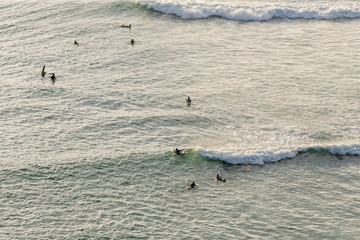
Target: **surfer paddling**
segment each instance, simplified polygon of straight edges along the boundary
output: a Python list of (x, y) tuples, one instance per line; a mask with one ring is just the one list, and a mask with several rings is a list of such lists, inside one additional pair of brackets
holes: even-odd
[(218, 173), (216, 177), (217, 181), (227, 182), (226, 181), (226, 179), (222, 179)]
[(131, 29), (131, 24), (127, 25), (123, 24), (120, 26), (123, 28), (129, 28), (130, 31)]
[(176, 148), (172, 151), (174, 151), (174, 153), (182, 157), (183, 155), (184, 157), (185, 153), (183, 149), (179, 150), (181, 149)]

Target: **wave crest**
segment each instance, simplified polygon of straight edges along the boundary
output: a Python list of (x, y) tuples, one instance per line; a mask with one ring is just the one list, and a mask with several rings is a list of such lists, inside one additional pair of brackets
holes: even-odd
[(215, 160), (220, 160), (226, 162), (230, 164), (244, 164), (263, 165), (266, 163), (272, 163), (287, 159), (295, 158), (299, 153), (307, 152), (313, 150), (318, 152), (322, 151), (326, 151), (334, 155), (349, 155), (360, 156), (360, 145), (342, 146), (317, 146), (305, 148), (299, 148), (295, 150), (275, 151), (258, 151), (255, 153), (235, 153), (228, 151), (198, 150), (199, 155), (203, 156), (203, 157)]
[(199, 19), (211, 17), (220, 17), (240, 21), (266, 21), (277, 18), (284, 19), (296, 19), (300, 18), (305, 19), (317, 19), (321, 20), (330, 19), (339, 19), (344, 18), (349, 19), (360, 18), (360, 10), (359, 5), (352, 2), (343, 1), (339, 2), (332, 2), (330, 6), (328, 2), (307, 3), (283, 3), (279, 2), (270, 4), (261, 2), (254, 2), (248, 3), (244, 2), (238, 3), (213, 3), (197, 1), (195, 2), (187, 1), (187, 2), (164, 0), (142, 0), (137, 2), (142, 6), (167, 14), (172, 14), (185, 19)]

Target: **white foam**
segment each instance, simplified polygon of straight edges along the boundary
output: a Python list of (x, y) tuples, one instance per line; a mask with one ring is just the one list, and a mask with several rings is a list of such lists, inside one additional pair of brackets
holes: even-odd
[(267, 21), (275, 18), (286, 19), (294, 19), (298, 18), (309, 19), (337, 19), (346, 18), (351, 19), (356, 18), (360, 18), (360, 8), (359, 4), (352, 1), (347, 1), (331, 2), (331, 5), (328, 1), (310, 2), (306, 1), (286, 3), (282, 2), (269, 3), (261, 2), (231, 2), (227, 3), (221, 2), (190, 1), (168, 0), (141, 0), (137, 2), (143, 6), (167, 14), (172, 14), (185, 19), (198, 19), (212, 17), (212, 16), (225, 18), (240, 21)]
[(270, 163), (275, 162), (282, 160), (289, 159), (296, 157), (299, 153), (309, 151), (307, 150), (313, 149), (317, 151), (328, 151), (332, 154), (347, 155), (360, 155), (360, 145), (341, 146), (331, 145), (329, 146), (316, 146), (303, 148), (299, 148), (294, 150), (265, 151), (261, 151), (253, 152), (253, 151), (238, 153), (240, 152), (232, 152), (228, 150), (198, 150), (199, 154), (204, 157), (215, 160), (220, 160), (226, 162), (230, 164), (247, 164), (262, 165), (266, 163)]
[(312, 148), (318, 151), (324, 150), (328, 151), (332, 154), (347, 155), (360, 155), (360, 145), (356, 145), (344, 146), (330, 145), (332, 146), (320, 147), (314, 147)]

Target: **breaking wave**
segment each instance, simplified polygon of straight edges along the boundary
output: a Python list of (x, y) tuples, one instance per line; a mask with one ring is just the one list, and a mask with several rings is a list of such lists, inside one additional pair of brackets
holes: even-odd
[(352, 145), (350, 146), (317, 146), (305, 148), (300, 148), (293, 150), (267, 151), (247, 152), (239, 153), (235, 153), (230, 151), (222, 150), (198, 150), (198, 154), (206, 158), (216, 160), (220, 160), (226, 162), (230, 164), (246, 164), (263, 165), (266, 163), (272, 163), (287, 159), (295, 158), (298, 154), (308, 152), (314, 151), (318, 152), (325, 151), (333, 155), (342, 155), (340, 156), (349, 155), (360, 156), (360, 145)]
[(226, 3), (222, 2), (188, 1), (183, 2), (178, 0), (174, 1), (166, 0), (142, 0), (137, 2), (140, 5), (165, 14), (172, 14), (185, 19), (201, 19), (211, 17), (219, 17), (239, 21), (266, 21), (274, 19), (316, 19), (320, 20), (339, 19), (353, 19), (360, 18), (360, 9), (359, 4), (351, 1), (327, 2), (328, 1), (318, 2), (307, 2), (289, 3), (277, 2), (273, 3), (257, 2), (230, 2)]

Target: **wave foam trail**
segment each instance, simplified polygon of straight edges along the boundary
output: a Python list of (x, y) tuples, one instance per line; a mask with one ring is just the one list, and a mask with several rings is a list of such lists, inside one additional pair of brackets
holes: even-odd
[(220, 150), (216, 151), (212, 150), (198, 150), (199, 155), (203, 156), (203, 157), (215, 160), (220, 160), (226, 162), (230, 164), (244, 164), (263, 165), (266, 163), (271, 163), (276, 162), (282, 160), (294, 158), (300, 153), (306, 152), (312, 150), (319, 151), (327, 151), (334, 155), (349, 155), (360, 156), (360, 145), (342, 146), (334, 146), (318, 146), (303, 148), (299, 148), (295, 150), (266, 151), (246, 152), (240, 153), (236, 153), (229, 151)]
[(321, 20), (332, 19), (339, 19), (343, 18), (350, 19), (360, 18), (360, 9), (359, 4), (351, 1), (347, 1), (331, 2), (331, 5), (328, 1), (314, 2), (285, 3), (279, 2), (274, 3), (254, 2), (226, 3), (222, 2), (220, 3), (196, 1), (196, 2), (191, 1), (181, 2), (183, 1), (160, 0), (143, 0), (137, 2), (142, 6), (167, 14), (172, 14), (185, 19), (198, 19), (212, 17), (220, 17), (240, 21), (266, 21), (277, 18), (284, 19), (295, 19), (299, 18), (306, 19), (317, 19)]

